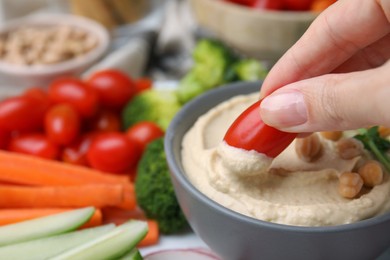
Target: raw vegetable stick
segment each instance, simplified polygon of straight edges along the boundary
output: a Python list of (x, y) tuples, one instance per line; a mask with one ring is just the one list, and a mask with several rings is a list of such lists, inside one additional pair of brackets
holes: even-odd
[(44, 187), (27, 187), (6, 185), (2, 185), (0, 188), (0, 208), (34, 208), (57, 207), (81, 207), (92, 206), (100, 208), (106, 206), (115, 206), (121, 204), (124, 198), (124, 192), (123, 185), (94, 185), (72, 186), (58, 186), (52, 187), (48, 186)]
[(135, 193), (134, 186), (132, 183), (128, 183), (128, 184), (123, 185), (124, 191), (124, 195), (123, 202), (116, 206), (123, 209), (132, 210), (136, 208), (136, 198)]
[(60, 162), (47, 160), (31, 156), (4, 151), (0, 151), (0, 181), (3, 181), (22, 184), (44, 186), (56, 186), (77, 185), (94, 183), (109, 184), (125, 184), (129, 182), (129, 180), (127, 176), (108, 174), (85, 167), (72, 165)]
[(113, 223), (117, 225), (121, 224), (129, 220), (130, 219), (138, 219), (142, 220), (147, 218), (146, 217), (144, 213), (141, 209), (137, 207), (134, 209), (130, 210), (122, 209), (114, 207), (107, 207), (101, 209), (103, 217), (103, 223), (107, 224), (109, 223)]
[[(32, 208), (34, 209), (26, 208), (21, 209), (0, 209), (0, 226), (4, 225), (11, 224), (36, 218), (47, 216), (63, 212), (65, 211), (74, 210), (74, 208)], [(82, 226), (82, 228), (97, 226), (102, 225), (102, 213), (100, 209), (96, 209), (93, 215), (89, 221)]]
[(93, 215), (89, 220), (89, 221), (82, 225), (79, 229), (89, 228), (99, 226), (103, 224), (103, 218), (102, 213), (100, 209), (95, 209), (95, 211)]
[(155, 221), (151, 220), (147, 220), (148, 228), (148, 232), (144, 238), (139, 242), (138, 246), (140, 247), (153, 245), (158, 243), (159, 239), (159, 232), (158, 223)]

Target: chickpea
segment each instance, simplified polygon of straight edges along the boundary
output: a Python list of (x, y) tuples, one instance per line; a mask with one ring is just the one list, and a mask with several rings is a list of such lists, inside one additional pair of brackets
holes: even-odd
[(336, 148), (340, 157), (343, 159), (351, 159), (362, 154), (363, 152), (364, 147), (362, 143), (358, 140), (354, 138), (343, 138), (338, 141), (336, 145)]
[(343, 133), (342, 131), (323, 131), (325, 132), (320, 132), (321, 136), (325, 138), (326, 139), (334, 141), (336, 141), (340, 139), (342, 137)]
[(317, 160), (322, 150), (322, 145), (318, 135), (317, 134), (313, 134), (309, 136), (304, 138), (300, 138), (296, 139), (295, 148), (295, 150), (299, 158), (307, 162), (311, 162)]
[(389, 136), (390, 134), (390, 128), (383, 126), (379, 126), (378, 131), (380, 135), (380, 136), (384, 138)]
[(380, 163), (374, 160), (370, 160), (366, 162), (358, 169), (358, 172), (362, 178), (365, 186), (371, 188), (382, 183), (383, 179), (383, 171), (382, 167)]
[(361, 190), (363, 186), (363, 180), (361, 176), (357, 173), (349, 172), (345, 172), (340, 175), (339, 180), (339, 186), (338, 190), (340, 195), (346, 198), (352, 199), (353, 198), (357, 196)]

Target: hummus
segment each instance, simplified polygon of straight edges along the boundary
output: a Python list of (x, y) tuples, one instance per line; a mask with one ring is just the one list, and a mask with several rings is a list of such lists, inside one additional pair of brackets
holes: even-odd
[(185, 135), (182, 145), (182, 160), (185, 171), (192, 184), (208, 197), (220, 204), (232, 210), (257, 219), (283, 224), (305, 226), (323, 226), (345, 224), (369, 218), (390, 210), (390, 181), (386, 173), (383, 183), (365, 192), (360, 197), (353, 199), (343, 198), (338, 192), (338, 177), (343, 172), (352, 170), (361, 158), (357, 157), (347, 160), (341, 159), (335, 151), (334, 142), (322, 138), (323, 148), (321, 157), (313, 163), (303, 161), (295, 154), (295, 141), (281, 154), (275, 160), (254, 151), (248, 151), (232, 147), (222, 141), (227, 129), (240, 113), (257, 100), (258, 94), (256, 94), (237, 96), (215, 107), (199, 118), (192, 128)]

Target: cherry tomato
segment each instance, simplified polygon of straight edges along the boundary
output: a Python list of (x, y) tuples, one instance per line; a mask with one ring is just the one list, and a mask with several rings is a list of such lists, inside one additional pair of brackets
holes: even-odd
[(67, 104), (57, 104), (50, 108), (47, 112), (45, 116), (44, 126), (45, 132), (49, 140), (54, 143), (60, 145), (67, 145), (76, 139), (79, 134), (80, 130), (80, 118), (76, 110), (71, 106)]
[(313, 1), (314, 0), (283, 0), (284, 4), (284, 6), (287, 10), (300, 11), (305, 11), (309, 10)]
[(311, 5), (310, 8), (311, 11), (316, 12), (321, 12), (323, 11), (336, 2), (338, 1), (336, 0), (314, 0)]
[(90, 165), (94, 168), (99, 170), (104, 171), (115, 173), (123, 173), (129, 170), (135, 166), (139, 159), (141, 153), (140, 149), (136, 144), (132, 144), (124, 134), (117, 132), (111, 132), (109, 133), (102, 133), (95, 137), (92, 142), (87, 153), (87, 158)]
[(51, 159), (53, 160), (58, 158), (60, 152), (59, 147), (52, 143), (44, 134), (40, 133), (30, 133), (28, 134), (23, 134), (16, 136), (12, 137), (8, 146), (8, 150), (14, 152), (32, 155), (47, 159)]
[(64, 79), (60, 79), (53, 82), (49, 87), (48, 95), (50, 100), (54, 103), (66, 103), (74, 107), (82, 117), (89, 117), (93, 116), (96, 112), (99, 104), (99, 100), (96, 91), (90, 88), (84, 83), (77, 79), (69, 78)]
[(251, 7), (257, 9), (278, 10), (282, 10), (284, 6), (283, 4), (283, 0), (256, 0), (252, 3)]
[(87, 152), (93, 139), (96, 135), (96, 133), (91, 132), (93, 133), (88, 133), (81, 136), (74, 142), (71, 144), (65, 147), (62, 152), (62, 161), (67, 163), (84, 166), (89, 166), (89, 164), (87, 158)]
[(248, 6), (252, 6), (253, 2), (255, 2), (255, 0), (226, 0), (229, 2), (235, 3), (241, 5)]
[(115, 109), (122, 108), (132, 97), (136, 92), (136, 87), (134, 83), (130, 77), (120, 71), (110, 69), (112, 70), (103, 70), (95, 73), (87, 80), (87, 84), (92, 88), (96, 90), (99, 96), (102, 105), (106, 107)]
[(8, 131), (1, 129), (0, 130), (0, 149), (5, 149), (7, 146), (10, 139), (10, 133)]
[(136, 90), (136, 94), (138, 94), (144, 91), (152, 88), (153, 83), (151, 79), (147, 78), (140, 78), (135, 81)]
[(150, 142), (164, 135), (164, 132), (159, 126), (152, 122), (148, 122), (144, 121), (146, 122), (140, 122), (136, 124), (129, 128), (126, 132), (126, 134), (130, 141), (133, 142), (137, 143), (138, 145), (142, 150), (143, 151)]
[(31, 96), (41, 98), (43, 100), (49, 101), (48, 100), (48, 95), (46, 91), (41, 88), (37, 87), (33, 87), (29, 88), (22, 94), (26, 96)]
[(121, 127), (121, 125), (120, 116), (116, 113), (110, 110), (104, 109), (103, 109), (98, 112), (98, 114), (89, 121), (89, 129), (93, 131), (103, 131), (105, 132), (120, 131)]
[(0, 103), (0, 128), (9, 131), (30, 131), (39, 129), (42, 127), (44, 115), (48, 107), (48, 103), (42, 101), (41, 97), (22, 95), (8, 98), (1, 102)]
[(260, 117), (259, 108), (261, 101), (258, 101), (252, 105), (239, 116), (233, 123), (228, 130), (224, 138), (227, 144), (231, 146), (248, 150), (254, 150), (273, 158), (282, 152), (295, 138), (297, 134), (283, 132), (276, 129), (265, 124)]

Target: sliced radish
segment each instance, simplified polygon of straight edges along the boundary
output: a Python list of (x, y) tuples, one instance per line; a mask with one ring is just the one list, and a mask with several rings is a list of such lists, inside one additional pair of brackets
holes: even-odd
[(190, 249), (180, 249), (164, 250), (158, 251), (151, 253), (146, 256), (144, 256), (144, 260), (179, 260), (183, 259), (188, 260), (219, 260), (221, 259), (212, 252), (206, 249), (200, 248), (192, 248)]

